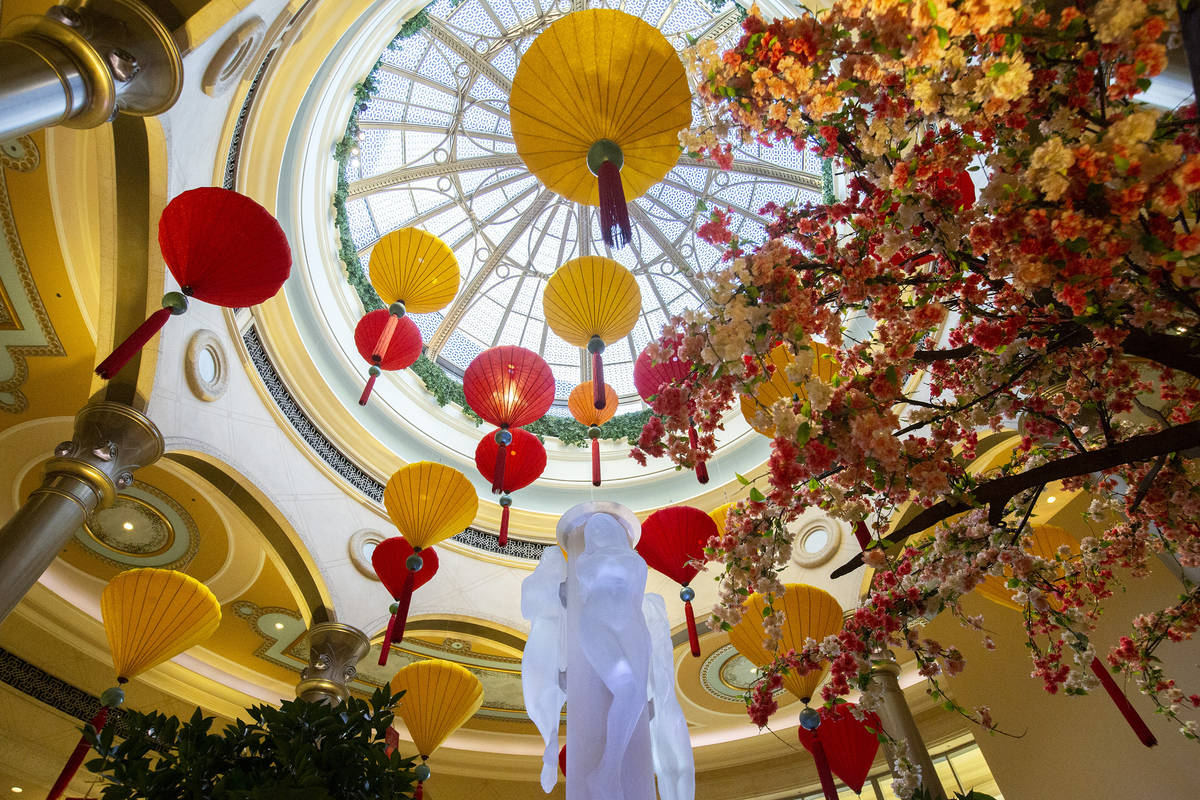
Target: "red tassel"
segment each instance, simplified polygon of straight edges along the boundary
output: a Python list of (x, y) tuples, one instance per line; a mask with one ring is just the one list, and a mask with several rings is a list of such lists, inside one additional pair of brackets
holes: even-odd
[(606, 393), (603, 373), (602, 352), (596, 352), (592, 354), (592, 369), (593, 399), (594, 407), (598, 410), (603, 410), (606, 406)]
[(398, 607), (395, 617), (396, 622), (393, 628), (393, 634), (389, 637), (389, 641), (394, 644), (398, 644), (403, 640), (408, 612), (410, 607), (412, 594), (414, 589), (415, 573), (411, 570), (407, 573), (401, 594), (397, 599)]
[[(695, 468), (695, 473), (699, 483), (705, 484), (709, 481), (709, 477), (706, 462), (702, 461), (697, 461)], [(694, 452), (698, 446), (698, 433), (693, 423), (689, 427), (689, 444)]]
[(838, 800), (838, 792), (822, 744), (818, 738), (815, 742), (815, 748), (813, 754), (825, 799), (826, 800)]
[(493, 480), (491, 490), (494, 495), (502, 492), (507, 452), (510, 445), (502, 445), (497, 448), (496, 464), (493, 475)]
[(418, 782), (415, 788), (413, 796), (413, 800), (423, 800), (423, 782)]
[(380, 666), (386, 666), (390, 650), (391, 643), (397, 619), (397, 615), (393, 613), (390, 617), (385, 637), (382, 643), (380, 657), (378, 662)]
[(602, 239), (610, 248), (619, 249), (628, 244), (631, 237), (631, 228), (626, 201), (620, 176), (620, 168), (610, 161), (603, 161), (598, 170), (599, 205)]
[(382, 331), (372, 352), (372, 360), (377, 364), (381, 363), (393, 337), (401, 317), (389, 313), (389, 318)]
[(592, 485), (598, 487), (601, 485), (601, 474), (600, 455), (598, 439), (593, 438), (591, 442), (592, 476)]
[(1151, 748), (1157, 744), (1156, 738), (1134, 708), (1115, 681), (1105, 666), (1098, 658), (1094, 658), (1091, 663), (1091, 669), (1108, 693), (1114, 703), (1143, 745)]
[(860, 521), (856, 524), (855, 531), (855, 535), (861, 549), (865, 551), (871, 542), (871, 536), (868, 528), (864, 521)]
[(394, 727), (389, 726), (385, 732), (385, 754), (390, 757), (392, 753), (398, 749), (399, 743), (399, 735)]
[(507, 506), (503, 506), (501, 523), (499, 532), (498, 543), (500, 547), (504, 547), (507, 543), (508, 537), (508, 527), (509, 523), (510, 507), (506, 505)]
[(566, 747), (564, 743), (559, 752), (558, 761), (559, 769), (563, 776), (566, 777)]
[[(83, 762), (91, 746), (85, 737), (81, 736), (80, 740), (71, 754), (62, 770), (47, 796), (47, 800), (57, 800), (63, 793)], [(93, 728), (98, 732), (102, 730), (107, 720), (109, 710), (108, 706), (102, 706), (90, 722)]]
[(173, 312), (171, 308), (161, 308), (152, 314), (129, 336), (106, 357), (96, 369), (96, 374), (105, 379), (110, 379), (122, 369), (128, 362), (154, 335), (160, 331)]
[(377, 376), (376, 374), (371, 374), (360, 397), (359, 402), (359, 406), (365, 406), (372, 392)]
[(691, 601), (685, 602), (685, 609), (687, 628), (691, 652), (694, 657), (699, 657), (701, 652), (693, 609)]

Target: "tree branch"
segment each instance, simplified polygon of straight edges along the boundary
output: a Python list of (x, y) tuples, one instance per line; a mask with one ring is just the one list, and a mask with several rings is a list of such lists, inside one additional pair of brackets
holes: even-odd
[[(1022, 491), (1038, 485), (1108, 469), (1124, 464), (1135, 463), (1200, 446), (1200, 421), (1194, 421), (1157, 432), (1133, 437), (1114, 445), (1050, 462), (1018, 474), (996, 478), (979, 485), (970, 495), (974, 502), (970, 503), (965, 500), (944, 500), (921, 512), (906, 524), (885, 537), (885, 541), (897, 542), (958, 514), (982, 506), (1002, 509), (1012, 497)], [(842, 577), (862, 565), (861, 552), (831, 573), (832, 578)]]

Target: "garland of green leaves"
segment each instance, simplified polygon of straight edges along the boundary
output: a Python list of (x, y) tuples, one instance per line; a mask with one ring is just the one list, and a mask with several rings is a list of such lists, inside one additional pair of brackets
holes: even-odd
[[(382, 63), (382, 58), (374, 66), (366, 78), (354, 87), (354, 102), (344, 136), (334, 147), (333, 157), (337, 165), (337, 183), (333, 198), (336, 226), (339, 238), (339, 257), (343, 263), (347, 281), (354, 288), (366, 312), (384, 308), (383, 304), (372, 286), (359, 258), (351, 236), (346, 204), (349, 188), (346, 172), (346, 166), (358, 143), (359, 128), (358, 117), (377, 87), (375, 76)], [(422, 354), (411, 367), (440, 406), (454, 404), (478, 426), (484, 421), (467, 406), (461, 384), (431, 359)], [(571, 419), (548, 415), (524, 428), (544, 440), (548, 436), (557, 438), (565, 445), (583, 447), (589, 442), (588, 428)], [(649, 408), (641, 411), (618, 415), (600, 428), (600, 439), (624, 441), (633, 447), (650, 415)], [(397, 35), (389, 45), (389, 49), (397, 49), (402, 41), (417, 33), (429, 24), (428, 13), (422, 10), (405, 22)]]

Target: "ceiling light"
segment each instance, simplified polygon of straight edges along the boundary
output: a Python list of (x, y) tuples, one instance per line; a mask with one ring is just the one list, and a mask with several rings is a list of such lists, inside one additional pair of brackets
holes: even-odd
[(284, 628), (284, 624), (278, 622), (274, 624), (274, 626), (277, 630), (281, 630)]
[(1054, 496), (1050, 496), (1046, 498), (1046, 502), (1048, 503), (1052, 503), (1056, 502), (1056, 497)]
[(125, 521), (122, 526), (124, 530), (129, 531), (133, 530), (133, 525), (130, 521)]
[(14, 793), (19, 793), (23, 792), (23, 788), (18, 786), (12, 786), (10, 790)]

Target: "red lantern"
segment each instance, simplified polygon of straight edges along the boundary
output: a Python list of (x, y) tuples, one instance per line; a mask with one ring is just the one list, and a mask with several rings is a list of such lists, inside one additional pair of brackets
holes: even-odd
[[(503, 474), (500, 488), (503, 493), (500, 500), (502, 515), (498, 542), (501, 547), (506, 546), (510, 507), (512, 502), (511, 493), (529, 485), (542, 475), (547, 463), (546, 451), (536, 436), (524, 430), (518, 428), (508, 432), (512, 437), (511, 443), (507, 445), (506, 466)], [(502, 431), (498, 430), (483, 437), (476, 449), (475, 462), (482, 476), (493, 481), (493, 488), (497, 483), (494, 472), (497, 468), (499, 445), (496, 438)]]
[(673, 506), (654, 512), (642, 524), (642, 533), (636, 549), (650, 567), (683, 585), (679, 596), (684, 601), (690, 647), (693, 656), (700, 657), (700, 650), (693, 609), (691, 604), (695, 591), (688, 585), (700, 570), (699, 563), (704, 560), (704, 549), (710, 539), (719, 535), (716, 524), (709, 515), (698, 509), (687, 506)]
[[(370, 365), (369, 378), (359, 401), (359, 405), (366, 405), (376, 380), (381, 370), (393, 371), (409, 367), (420, 355), (423, 345), (419, 329), (407, 316), (399, 317), (392, 315), (385, 309), (368, 312), (356, 325), (354, 337), (357, 350)], [(376, 353), (377, 344), (392, 319), (396, 320), (393, 332), (382, 355)]]
[(879, 747), (877, 732), (882, 730), (880, 719), (874, 712), (865, 712), (863, 720), (857, 719), (851, 711), (855, 706), (851, 703), (841, 703), (833, 707), (819, 708), (819, 725), (811, 731), (802, 725), (798, 730), (799, 740), (814, 756), (827, 800), (836, 800), (838, 795), (832, 781), (831, 772), (856, 793), (860, 794)]
[[(635, 387), (644, 402), (648, 404), (653, 397), (661, 393), (664, 389), (686, 378), (692, 367), (691, 362), (680, 359), (674, 349), (668, 359), (655, 364), (646, 347), (639, 355), (635, 363), (633, 375)], [(698, 481), (705, 485), (709, 479), (706, 463), (699, 460), (694, 468)], [(694, 450), (698, 442), (698, 434), (694, 424), (689, 421), (689, 436), (690, 444)]]
[(377, 575), (394, 600), (387, 630), (382, 644), (379, 665), (386, 665), (391, 645), (402, 641), (412, 593), (426, 583), (436, 574), (439, 564), (437, 555), (432, 547), (423, 548), (418, 555), (410, 543), (402, 535), (386, 539), (378, 544), (372, 554), (372, 565)]
[[(510, 345), (490, 348), (484, 351), (471, 362), (464, 375), (463, 386), (465, 398), (472, 410), (486, 421), (502, 429), (495, 435), (498, 445), (508, 445), (513, 442), (509, 429), (528, 424), (541, 418), (549, 409), (554, 400), (555, 388), (554, 376), (549, 366), (540, 356), (527, 349)], [(501, 493), (508, 447), (498, 447), (496, 453), (496, 467), (492, 474), (492, 493)]]
[(159, 221), (159, 246), (165, 262), (182, 290), (164, 295), (161, 309), (154, 313), (107, 357), (96, 369), (97, 374), (107, 379), (116, 374), (172, 316), (186, 312), (188, 297), (229, 308), (257, 305), (275, 295), (290, 274), (291, 252), (282, 228), (269, 212), (253, 200), (236, 192), (216, 187), (203, 187), (184, 192), (173, 199), (164, 210)]

